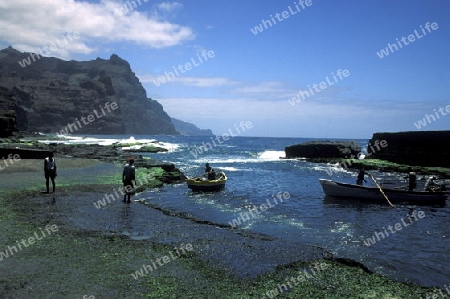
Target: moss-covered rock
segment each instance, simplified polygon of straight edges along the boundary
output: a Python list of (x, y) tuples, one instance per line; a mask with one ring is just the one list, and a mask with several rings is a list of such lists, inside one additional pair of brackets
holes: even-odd
[(425, 175), (430, 174), (438, 175), (443, 178), (450, 178), (450, 168), (440, 167), (428, 167), (395, 163), (389, 161), (377, 159), (343, 159), (335, 162), (339, 163), (339, 164), (349, 168), (360, 169), (363, 165), (366, 170), (372, 169), (386, 172), (390, 172), (407, 173), (413, 171), (419, 174)]

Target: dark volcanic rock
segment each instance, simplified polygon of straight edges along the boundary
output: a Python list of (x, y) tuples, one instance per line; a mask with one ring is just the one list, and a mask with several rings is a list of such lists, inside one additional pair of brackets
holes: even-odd
[(355, 158), (361, 150), (360, 146), (356, 142), (352, 141), (312, 141), (299, 144), (285, 147), (286, 158), (311, 158), (315, 159), (328, 158), (350, 158), (352, 154)]
[[(450, 131), (411, 131), (407, 132), (385, 133), (375, 133), (369, 143), (368, 149), (373, 148), (373, 153), (370, 158), (375, 159), (379, 159), (402, 164), (422, 166), (450, 167), (450, 150), (448, 144), (448, 140), (450, 140)], [(388, 146), (378, 149), (374, 144), (375, 140), (386, 140)]]
[(50, 151), (46, 150), (33, 149), (11, 148), (0, 148), (0, 158), (8, 159), (9, 158), (30, 159), (44, 159), (49, 156)]
[[(49, 57), (34, 56), (34, 62), (30, 57), (30, 53), (23, 53), (9, 47), (0, 51), (0, 122), (3, 135), (9, 134), (16, 129), (33, 132), (56, 133), (66, 129), (68, 134), (141, 134), (146, 135), (162, 134), (179, 135), (170, 118), (159, 103), (146, 97), (146, 92), (126, 61), (113, 54), (109, 60), (97, 58), (96, 60), (79, 62), (75, 61), (66, 61)], [(105, 106), (109, 103), (117, 102), (117, 109), (107, 110)], [(94, 117), (93, 121), (81, 121), (82, 117), (86, 118), (90, 115)], [(75, 124), (78, 119), (78, 125), (67, 128), (68, 124)]]
[(11, 136), (14, 132), (18, 131), (17, 124), (17, 114), (24, 111), (18, 107), (18, 98), (11, 92), (6, 88), (0, 87), (0, 137), (4, 137)]
[(135, 167), (151, 168), (156, 167), (160, 167), (169, 172), (173, 171), (176, 169), (174, 164), (157, 160), (151, 159), (144, 159), (140, 156), (139, 156), (135, 158)]

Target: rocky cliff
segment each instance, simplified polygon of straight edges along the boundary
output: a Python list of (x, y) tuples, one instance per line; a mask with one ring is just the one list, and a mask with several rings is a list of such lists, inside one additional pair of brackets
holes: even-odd
[(0, 138), (10, 136), (14, 132), (18, 130), (17, 125), (17, 116), (23, 114), (24, 112), (19, 105), (19, 99), (12, 93), (6, 88), (0, 87)]
[(43, 57), (33, 53), (22, 53), (10, 47), (0, 51), (0, 131), (0, 135), (6, 135), (17, 129), (30, 132), (37, 131), (47, 133), (65, 132), (72, 134), (178, 134), (170, 118), (157, 101), (147, 98), (146, 93), (138, 79), (132, 71), (128, 62), (113, 54), (109, 60), (97, 58), (96, 60), (79, 62), (75, 61), (65, 61), (57, 58)]
[(181, 135), (194, 136), (214, 136), (213, 132), (209, 129), (201, 129), (199, 128), (195, 125), (191, 123), (187, 122), (174, 118), (172, 118), (172, 123), (174, 124), (175, 128)]
[[(373, 148), (373, 153), (370, 158), (375, 159), (379, 159), (402, 164), (422, 166), (450, 167), (450, 150), (447, 142), (450, 140), (450, 131), (412, 131), (408, 132), (384, 133), (374, 133), (372, 138), (369, 142), (369, 148)], [(376, 140), (386, 140), (387, 146), (383, 148), (377, 147), (375, 143)]]
[(354, 141), (311, 141), (303, 143), (285, 147), (285, 152), (286, 158), (305, 158), (319, 160), (323, 159), (342, 158), (349, 158), (356, 157), (361, 150), (360, 146)]

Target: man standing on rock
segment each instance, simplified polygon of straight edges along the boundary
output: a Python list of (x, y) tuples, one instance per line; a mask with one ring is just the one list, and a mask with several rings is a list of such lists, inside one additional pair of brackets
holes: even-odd
[(44, 163), (44, 173), (46, 181), (46, 192), (48, 195), (49, 191), (49, 178), (52, 181), (53, 193), (55, 192), (55, 177), (57, 176), (56, 169), (57, 169), (55, 160), (53, 157), (53, 152), (49, 152), (49, 157), (45, 158)]
[[(122, 179), (125, 191), (124, 193), (124, 197), (123, 201), (128, 203), (132, 202), (130, 200), (131, 195), (133, 192), (133, 188), (134, 188), (133, 184), (133, 180), (135, 180), (135, 174), (134, 159), (130, 158), (128, 163), (124, 166), (122, 177)], [(126, 199), (128, 195), (128, 200), (126, 200)]]

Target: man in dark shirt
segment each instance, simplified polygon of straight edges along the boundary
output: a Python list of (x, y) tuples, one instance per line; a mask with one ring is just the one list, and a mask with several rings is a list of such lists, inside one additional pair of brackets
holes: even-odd
[(359, 171), (357, 179), (356, 184), (361, 186), (363, 185), (363, 181), (366, 182), (367, 182), (364, 178), (365, 175), (369, 175), (365, 172), (364, 167), (361, 167), (360, 171)]
[[(135, 174), (134, 159), (130, 158), (128, 163), (124, 166), (122, 177), (124, 188), (125, 194), (124, 192), (124, 197), (123, 201), (129, 203), (131, 202), (130, 197), (131, 199), (131, 194), (133, 194), (134, 185), (133, 184), (133, 180), (135, 180)], [(125, 199), (128, 197), (128, 200)]]
[(46, 193), (49, 193), (49, 178), (52, 181), (53, 193), (55, 192), (55, 177), (57, 176), (56, 169), (57, 169), (55, 160), (53, 157), (53, 152), (49, 152), (49, 157), (45, 158), (44, 163), (44, 174), (46, 181)]

